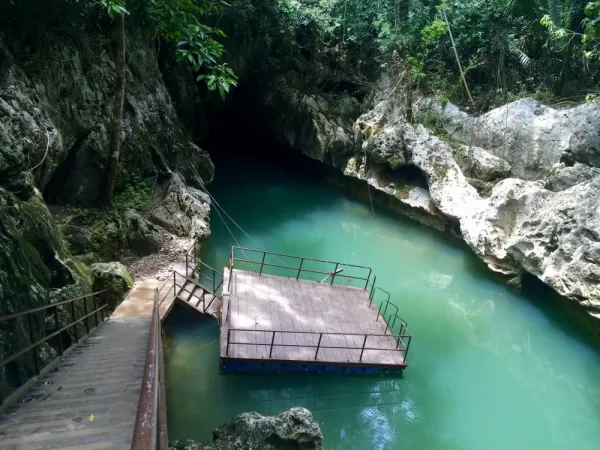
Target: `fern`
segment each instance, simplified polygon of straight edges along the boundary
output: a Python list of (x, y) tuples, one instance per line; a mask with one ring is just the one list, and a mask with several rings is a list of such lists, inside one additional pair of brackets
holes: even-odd
[(526, 69), (530, 68), (533, 63), (533, 61), (528, 55), (518, 48), (515, 42), (511, 40), (509, 43), (509, 49), (512, 54), (517, 58), (522, 67)]

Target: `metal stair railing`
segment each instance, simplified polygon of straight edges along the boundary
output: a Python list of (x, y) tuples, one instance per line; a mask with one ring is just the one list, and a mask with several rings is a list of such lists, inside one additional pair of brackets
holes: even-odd
[[(14, 392), (8, 398), (10, 403), (26, 391), (29, 383), (37, 376), (44, 374), (56, 365), (66, 350), (79, 341), (107, 317), (108, 299), (105, 291), (99, 291), (90, 294), (34, 308), (0, 317), (0, 328), (9, 333), (17, 333), (20, 319), (27, 318), (26, 325), (20, 324), (27, 330), (29, 337), (29, 343), (11, 354), (0, 361), (0, 370), (5, 368), (22, 356), (31, 353), (33, 365), (33, 374), (30, 378), (14, 388)], [(41, 369), (40, 347), (46, 343), (55, 345), (58, 357)], [(46, 323), (48, 319), (52, 322), (53, 330), (46, 334)], [(72, 333), (72, 338), (65, 339), (64, 332)], [(5, 402), (0, 391), (0, 407)], [(16, 326), (4, 325), (8, 323), (16, 323)], [(78, 329), (79, 325), (82, 329), (81, 334)], [(81, 302), (80, 306), (76, 307), (77, 302)]]
[(198, 259), (198, 244), (195, 239), (193, 246), (186, 252), (186, 276), (196, 279), (203, 287), (206, 282), (206, 288), (220, 298), (222, 292), (223, 280), (223, 274), (205, 263)]
[[(174, 270), (173, 275), (173, 292), (175, 297), (191, 305), (191, 298), (193, 297), (198, 300), (194, 306), (197, 308), (201, 301), (202, 303), (202, 312), (206, 314), (212, 304), (218, 297), (215, 293), (206, 288), (195, 279), (186, 276)], [(182, 295), (183, 292), (189, 293), (190, 297), (187, 301), (183, 300)], [(186, 286), (189, 282), (195, 287), (191, 290), (187, 289)], [(206, 301), (206, 297), (207, 295), (211, 297), (207, 305)], [(178, 281), (178, 277), (184, 280), (183, 282)], [(201, 291), (201, 295), (198, 295), (197, 291)]]

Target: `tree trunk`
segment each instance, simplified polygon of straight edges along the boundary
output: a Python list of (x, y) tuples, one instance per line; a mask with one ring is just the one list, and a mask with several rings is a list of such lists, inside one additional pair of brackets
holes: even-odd
[(567, 80), (571, 75), (571, 67), (570, 67), (575, 44), (576, 45), (580, 46), (581, 40), (579, 33), (583, 32), (582, 22), (585, 17), (585, 7), (587, 3), (587, 0), (574, 0), (569, 12), (568, 28), (576, 34), (571, 37), (568, 45), (565, 50), (563, 58), (563, 65), (561, 71), (560, 76), (555, 88), (555, 95), (559, 97), (563, 95), (564, 88)]
[(124, 15), (121, 14), (115, 17), (116, 29), (116, 42), (117, 46), (116, 61), (116, 90), (110, 127), (110, 138), (109, 145), (110, 161), (105, 176), (105, 180), (101, 194), (101, 202), (109, 204), (112, 200), (116, 179), (122, 137), (123, 119), (123, 112), (126, 82), (125, 59), (125, 30)]
[(412, 124), (413, 120), (413, 91), (412, 72), (412, 68), (409, 62), (408, 64), (407, 75), (407, 81), (406, 104), (406, 119), (408, 123)]

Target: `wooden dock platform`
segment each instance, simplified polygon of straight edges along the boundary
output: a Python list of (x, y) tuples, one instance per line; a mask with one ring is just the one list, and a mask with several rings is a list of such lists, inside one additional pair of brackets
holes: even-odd
[(295, 276), (264, 274), (263, 268), (257, 273), (259, 263), (250, 270), (242, 270), (231, 267), (224, 270), (224, 285), (220, 348), (221, 372), (226, 373), (298, 372), (332, 373), (336, 372), (361, 374), (398, 373), (407, 366), (406, 359), (410, 337), (404, 322), (400, 320), (400, 331), (395, 335), (390, 321), (392, 314), (379, 314), (381, 306), (372, 302), (372, 289), (302, 279), (300, 268)]

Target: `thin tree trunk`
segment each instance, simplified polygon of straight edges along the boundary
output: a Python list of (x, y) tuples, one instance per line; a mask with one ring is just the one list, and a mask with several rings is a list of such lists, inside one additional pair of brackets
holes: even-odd
[(105, 203), (111, 203), (115, 185), (122, 138), (123, 114), (126, 81), (125, 60), (125, 28), (124, 15), (120, 14), (115, 18), (117, 51), (116, 58), (116, 90), (110, 127), (110, 137), (109, 146), (110, 160), (105, 177), (105, 181), (101, 195), (101, 200)]
[(407, 77), (407, 84), (406, 107), (406, 119), (408, 123), (412, 124), (413, 120), (413, 91), (412, 72), (412, 68), (409, 62), (408, 64)]
[(453, 37), (449, 22), (445, 11), (441, 11), (445, 20), (452, 46), (455, 56), (460, 73), (461, 78), (471, 103), (474, 107), (474, 102), (467, 84), (460, 60)]

